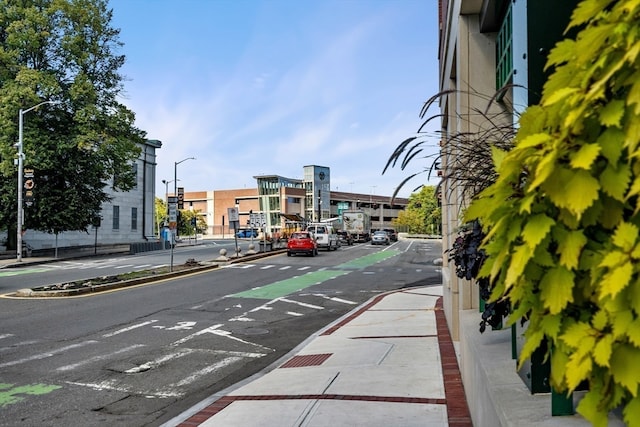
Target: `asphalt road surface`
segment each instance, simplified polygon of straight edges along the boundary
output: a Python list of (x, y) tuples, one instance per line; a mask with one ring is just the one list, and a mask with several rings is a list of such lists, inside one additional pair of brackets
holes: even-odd
[[(430, 240), (404, 240), (385, 247), (359, 244), (312, 257), (277, 255), (246, 263), (233, 264), (206, 272), (115, 291), (73, 298), (29, 299), (0, 298), (0, 425), (5, 426), (156, 426), (171, 419), (209, 396), (242, 380), (272, 364), (313, 334), (379, 293), (400, 288), (441, 284), (441, 271), (433, 261), (441, 256), (441, 242)], [(25, 281), (30, 272), (10, 279)], [(10, 277), (0, 277), (0, 283), (8, 281)]]

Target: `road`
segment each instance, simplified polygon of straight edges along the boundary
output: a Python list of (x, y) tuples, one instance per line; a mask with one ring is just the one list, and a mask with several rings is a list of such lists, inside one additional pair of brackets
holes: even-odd
[(379, 293), (404, 287), (441, 283), (439, 267), (432, 260), (441, 256), (441, 242), (410, 240), (383, 247), (360, 244), (311, 257), (278, 255), (175, 279), (83, 297), (38, 300), (0, 298), (0, 426), (118, 425), (127, 426), (158, 426), (213, 394), (240, 381), (272, 364), (313, 334)]
[[(38, 265), (25, 265), (24, 267), (0, 269), (0, 294), (10, 292), (19, 289), (92, 278), (98, 276), (116, 275), (125, 272), (162, 267), (170, 265), (170, 250), (163, 250), (136, 254), (137, 255), (120, 254), (87, 258), (70, 259), (57, 262)], [(173, 266), (183, 264), (191, 258), (201, 261), (211, 261), (220, 256), (220, 250), (225, 249), (228, 256), (235, 253), (235, 241), (231, 239), (218, 239), (204, 241), (192, 246), (179, 246), (174, 249)], [(243, 254), (248, 252), (251, 243), (250, 239), (238, 239), (238, 246)], [(257, 241), (254, 241), (255, 250), (259, 250)]]

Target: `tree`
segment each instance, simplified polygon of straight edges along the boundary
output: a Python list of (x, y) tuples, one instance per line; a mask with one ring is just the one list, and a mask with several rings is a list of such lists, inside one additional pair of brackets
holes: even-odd
[(519, 359), (521, 364), (545, 341), (551, 350), (551, 382), (556, 391), (568, 393), (587, 381), (589, 390), (576, 409), (596, 426), (607, 426), (607, 412), (621, 407), (625, 422), (628, 426), (640, 426), (640, 370), (635, 368), (640, 354), (640, 3), (630, 0), (587, 0), (580, 3), (573, 13), (569, 28), (579, 30), (575, 39), (564, 39), (549, 54), (547, 67), (556, 69), (545, 84), (540, 104), (529, 107), (521, 118), (513, 149), (508, 152), (494, 150), (494, 162), (497, 172), (497, 180), (475, 198), (464, 216), (467, 221), (480, 221), (486, 234), (482, 247), (487, 256), (479, 275), (490, 283), (492, 301), (511, 301), (510, 324), (524, 318), (528, 323), (525, 344)]
[(158, 229), (158, 233), (160, 236), (160, 229), (164, 224), (168, 222), (168, 209), (167, 205), (163, 199), (156, 197), (155, 200), (155, 223)]
[(145, 133), (134, 126), (134, 114), (118, 102), (117, 97), (122, 93), (122, 77), (118, 71), (126, 58), (116, 52), (122, 45), (118, 39), (119, 31), (110, 26), (112, 15), (105, 0), (28, 0), (20, 1), (0, 0), (0, 146), (0, 226), (10, 227), (16, 223), (17, 187), (14, 144), (18, 139), (18, 113), (20, 109), (27, 109), (45, 100), (56, 101), (56, 105), (43, 106), (24, 115), (23, 149), (25, 156), (25, 168), (33, 169), (35, 174), (34, 199), (32, 206), (25, 206), (25, 227), (51, 233), (58, 233), (70, 230), (86, 230), (101, 210), (103, 203), (109, 200), (108, 185), (117, 191), (128, 191), (135, 185), (136, 173), (132, 166), (140, 151), (137, 144), (144, 142)]
[(441, 210), (438, 203), (435, 186), (423, 186), (419, 192), (412, 193), (409, 198), (409, 202), (405, 210), (400, 212), (397, 219), (394, 220), (394, 224), (399, 228), (406, 228), (410, 233), (429, 234), (436, 234), (440, 233), (441, 227)]

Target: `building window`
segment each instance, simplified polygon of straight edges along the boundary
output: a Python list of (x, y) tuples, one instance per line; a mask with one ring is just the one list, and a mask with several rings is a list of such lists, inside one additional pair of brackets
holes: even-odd
[(132, 164), (132, 168), (134, 179), (134, 188), (138, 189), (138, 163), (136, 162)]
[(119, 228), (119, 206), (113, 206), (113, 223), (112, 227), (114, 230), (118, 230)]
[(137, 230), (137, 207), (132, 207), (131, 210), (131, 230)]
[(498, 90), (510, 83), (513, 75), (513, 50), (512, 39), (513, 32), (512, 27), (512, 7), (509, 5), (497, 36), (496, 47), (496, 90)]

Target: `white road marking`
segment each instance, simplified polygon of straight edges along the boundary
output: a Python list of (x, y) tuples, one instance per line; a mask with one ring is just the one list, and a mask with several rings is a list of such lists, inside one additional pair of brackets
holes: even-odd
[(220, 268), (226, 268), (243, 269), (247, 269), (256, 266), (253, 264), (231, 264), (223, 266)]
[(103, 334), (103, 338), (107, 338), (110, 337), (139, 328), (156, 322), (159, 320), (150, 320), (152, 321), (147, 321), (139, 324), (130, 326), (107, 334)]
[(193, 329), (197, 322), (191, 321), (184, 321), (180, 322), (177, 322), (177, 325), (169, 328), (166, 329), (168, 330), (188, 330)]
[(99, 383), (86, 383), (66, 381), (67, 384), (91, 388), (98, 391), (116, 391), (131, 394), (140, 394), (148, 397), (165, 398), (180, 398), (185, 394), (174, 391), (161, 392), (149, 391), (135, 392), (130, 388), (116, 385), (116, 380), (107, 380)]
[(134, 266), (134, 269), (140, 269), (144, 268), (149, 267), (152, 265), (150, 264), (144, 264), (140, 265)]
[(13, 334), (0, 334), (0, 339), (2, 339), (12, 337), (15, 335)]
[(264, 270), (269, 269), (275, 267), (275, 265), (266, 265), (259, 268)]
[(118, 266), (113, 267), (116, 269), (120, 269), (132, 267), (135, 265), (133, 264), (128, 264), (124, 265)]
[(52, 357), (57, 354), (65, 352), (69, 350), (86, 346), (86, 345), (98, 343), (99, 342), (94, 340), (91, 340), (67, 346), (48, 352), (37, 354), (24, 358), (0, 364), (0, 368), (17, 365), (36, 360), (39, 360), (47, 358)]
[(310, 268), (309, 266), (306, 266), (298, 268), (298, 271), (302, 271), (306, 270)]
[(228, 357), (212, 365), (210, 365), (188, 376), (182, 380), (177, 383), (171, 385), (168, 387), (182, 387), (189, 384), (206, 375), (219, 369), (224, 368), (242, 359), (241, 357)]
[(106, 354), (102, 354), (82, 361), (77, 363), (68, 365), (62, 366), (56, 369), (58, 371), (67, 371), (72, 370), (84, 365), (92, 363), (98, 361), (106, 359), (114, 355), (127, 352), (135, 349), (141, 347), (145, 347), (145, 345), (140, 344), (136, 344), (118, 350), (114, 352)]
[(225, 337), (242, 343), (261, 348), (266, 349), (270, 351), (274, 351), (273, 349), (266, 347), (262, 346), (262, 345), (243, 340), (239, 338), (233, 336), (230, 332), (222, 330), (216, 330), (212, 332), (219, 336)]
[(325, 308), (320, 306), (319, 306), (301, 302), (288, 299), (284, 298), (279, 298), (276, 300), (280, 301), (295, 304), (303, 307), (315, 309), (322, 310)]
[(216, 329), (224, 325), (222, 324), (217, 324), (202, 330), (189, 335), (181, 339), (176, 341), (171, 344), (172, 346), (176, 346), (184, 343), (198, 336), (202, 335), (206, 333), (214, 333)]
[(289, 311), (285, 313), (292, 316), (301, 317), (299, 316), (304, 316), (304, 314), (295, 312), (294, 312)]
[(143, 372), (159, 366), (168, 361), (182, 357), (187, 355), (193, 353), (194, 350), (190, 349), (181, 349), (176, 352), (165, 355), (156, 359), (139, 365), (133, 368), (126, 370), (125, 373), (130, 374)]
[(279, 269), (280, 270), (286, 270), (291, 268), (291, 266), (284, 266)]
[(327, 295), (321, 294), (311, 294), (314, 296), (319, 297), (333, 301), (347, 304), (351, 305), (355, 305), (358, 303), (351, 301), (335, 297), (331, 297)]

